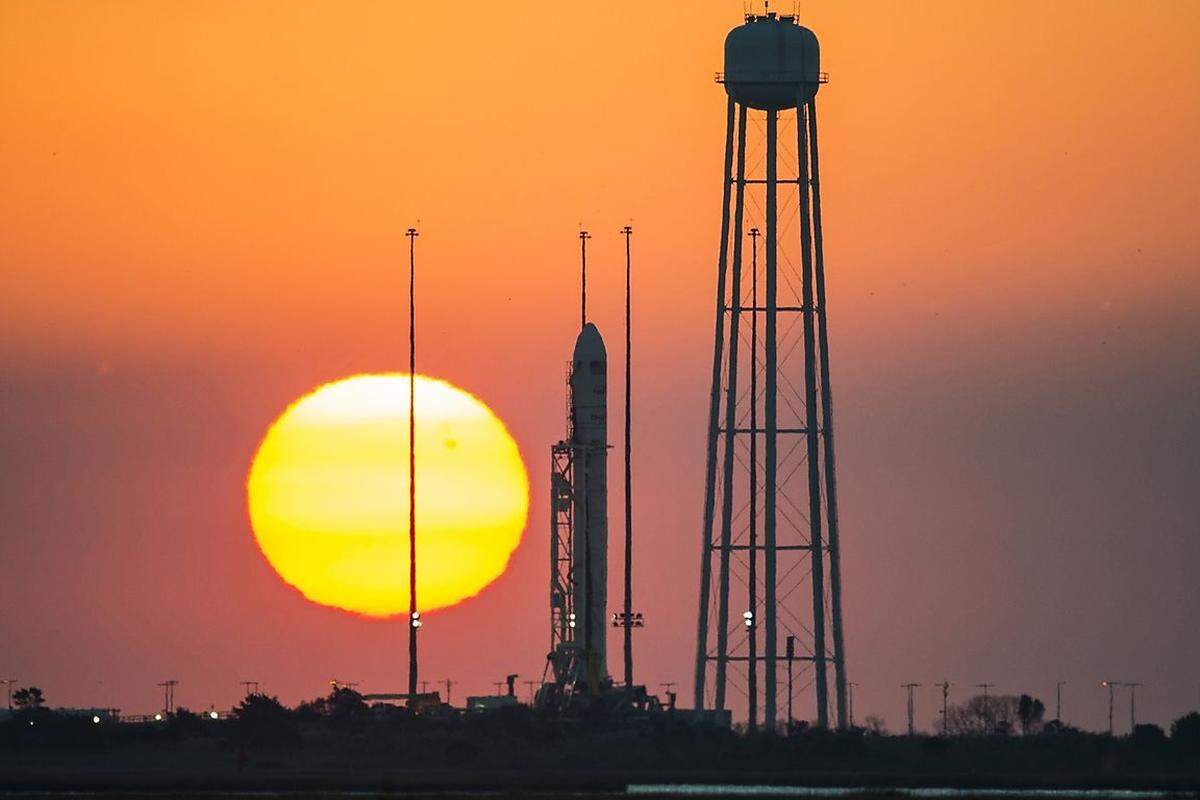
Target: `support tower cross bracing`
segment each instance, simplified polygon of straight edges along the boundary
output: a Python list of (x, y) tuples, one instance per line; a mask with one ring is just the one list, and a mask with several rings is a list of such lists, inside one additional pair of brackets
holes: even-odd
[[(847, 683), (841, 613), (841, 576), (817, 140), (816, 92), (824, 81), (816, 36), (787, 15), (750, 16), (725, 39), (725, 72), (717, 77), (728, 93), (712, 386), (707, 439), (694, 705), (724, 710), (745, 700), (751, 724), (777, 729), (780, 709), (790, 707), (789, 683), (780, 676), (796, 669), (795, 692), (802, 696), (811, 690), (816, 725), (828, 727), (831, 683), (836, 726), (847, 726)], [(785, 656), (781, 646), (794, 636), (796, 653)]]

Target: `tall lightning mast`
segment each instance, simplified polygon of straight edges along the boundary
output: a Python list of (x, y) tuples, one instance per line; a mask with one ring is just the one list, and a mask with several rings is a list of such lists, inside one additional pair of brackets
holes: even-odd
[(624, 596), (622, 624), (623, 628), (624, 684), (628, 688), (633, 686), (632, 630), (633, 626), (632, 597), (632, 495), (631, 472), (631, 245), (632, 227), (627, 225), (620, 231), (625, 239), (626, 262), (625, 277), (625, 388), (624, 429), (624, 518), (625, 530), (624, 553)]
[(418, 694), (418, 649), (417, 634), (421, 624), (417, 603), (416, 497), (415, 464), (415, 240), (419, 234), (415, 228), (409, 228), (405, 234), (410, 240), (409, 322), (409, 373), (410, 381), (409, 426), (409, 540), (410, 547), (409, 572), (410, 603), (409, 608), (409, 652), (408, 693), (411, 698)]

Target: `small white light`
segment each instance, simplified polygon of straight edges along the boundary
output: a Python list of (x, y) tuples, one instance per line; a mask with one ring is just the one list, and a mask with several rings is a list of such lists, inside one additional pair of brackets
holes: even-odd
[(748, 618), (744, 620), (745, 627), (752, 627), (753, 625), (753, 620), (749, 618)]
[(573, 619), (569, 622), (569, 626), (570, 628), (574, 628), (576, 627), (576, 623)]
[(215, 720), (219, 718), (218, 712), (214, 711), (211, 711), (209, 715), (211, 719)]
[(34, 726), (35, 724), (35, 722), (31, 720), (29, 723), (30, 726)]
[(753, 618), (753, 616), (754, 616), (752, 611), (745, 611), (743, 615), (744, 618), (748, 620)]
[(95, 724), (99, 724), (101, 721), (100, 717), (96, 715), (95, 714), (92, 718), (92, 722)]
[(569, 620), (574, 621), (576, 618), (576, 614), (572, 612), (568, 615)]
[(423, 625), (420, 619), (414, 618), (411, 624), (413, 628), (419, 628)]
[(162, 721), (163, 717), (164, 716), (160, 713), (156, 713), (154, 716), (155, 721)]
[(420, 612), (415, 611), (411, 613), (411, 618), (415, 620), (420, 618)]

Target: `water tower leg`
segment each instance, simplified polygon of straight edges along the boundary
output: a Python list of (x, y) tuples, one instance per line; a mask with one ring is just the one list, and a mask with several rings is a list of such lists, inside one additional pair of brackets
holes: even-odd
[(715, 705), (716, 709), (725, 709), (728, 659), (729, 597), (735, 457), (735, 431), (737, 420), (737, 391), (739, 338), (742, 237), (744, 209), (746, 133), (746, 108), (742, 105), (739, 109), (738, 120), (734, 218), (732, 244), (732, 271), (729, 290), (729, 303), (728, 366), (726, 374), (725, 426), (721, 518), (719, 593), (718, 597), (717, 650)]
[(701, 569), (698, 608), (697, 647), (694, 677), (694, 708), (699, 711), (705, 707), (705, 683), (708, 657), (707, 648), (708, 618), (711, 575), (712, 537), (720, 395), (720, 377), (723, 358), (725, 290), (729, 231), (729, 204), (730, 198), (735, 104), (731, 97), (727, 104), (727, 117), (724, 164), (722, 176), (723, 187), (722, 214), (718, 270), (714, 353), (706, 461), (706, 482), (702, 537)]
[(776, 529), (777, 470), (777, 383), (778, 373), (777, 328), (778, 307), (777, 296), (777, 179), (778, 112), (769, 110), (766, 114), (766, 191), (765, 200), (766, 234), (765, 390), (764, 407), (764, 575), (766, 594), (764, 599), (765, 659), (764, 724), (767, 731), (775, 731), (777, 707), (777, 620)]
[(805, 358), (805, 398), (810, 536), (811, 576), (813, 603), (813, 656), (817, 719), (818, 728), (828, 727), (828, 708), (825, 634), (823, 525), (822, 518), (822, 492), (816, 370), (816, 352), (812, 246), (808, 160), (808, 141), (804, 105), (797, 105), (797, 149), (799, 173), (799, 203), (802, 269), (803, 331)]
[(839, 729), (845, 729), (852, 721), (847, 719), (847, 681), (844, 642), (842, 623), (840, 551), (831, 386), (827, 320), (828, 320), (824, 269), (816, 105), (815, 99), (808, 102), (808, 122), (811, 169), (812, 207), (814, 242), (814, 264), (816, 293), (822, 415), (825, 491), (828, 543), (830, 599), (837, 724)]

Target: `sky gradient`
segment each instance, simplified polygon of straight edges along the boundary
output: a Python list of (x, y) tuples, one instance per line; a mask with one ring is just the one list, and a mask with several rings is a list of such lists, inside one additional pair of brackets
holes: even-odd
[[(530, 522), (507, 573), (472, 602), (428, 616), (422, 639), (424, 677), (455, 680), (454, 699), (488, 691), (508, 673), (539, 679), (547, 643), (547, 446), (564, 434), (563, 374), (577, 328), (577, 226), (591, 229), (589, 310), (619, 360), (624, 224), (635, 226), (635, 605), (649, 620), (635, 635), (641, 682), (677, 681), (690, 697), (725, 95), (713, 81), (725, 32), (740, 21), (742, 2), (506, 4), (30, 2), (0, 4), (0, 642), (0, 673), (43, 687), (51, 705), (114, 705), (132, 714), (156, 709), (161, 679), (179, 678), (178, 702), (192, 708), (229, 707), (248, 678), (289, 703), (323, 693), (332, 677), (384, 692), (403, 688), (405, 628), (314, 606), (279, 580), (259, 553), (247, 521), (244, 480), (268, 425), (295, 399), (328, 380), (406, 367), (406, 228), (418, 220), (418, 370), (461, 386), (487, 403), (510, 428), (531, 475)], [(1052, 707), (1055, 680), (1066, 680), (1064, 718), (1092, 729), (1105, 726), (1105, 679), (1140, 681), (1139, 716), (1163, 724), (1200, 704), (1200, 592), (1200, 156), (1200, 5), (1187, 1), (803, 3), (802, 21), (817, 31), (831, 80), (819, 93), (826, 256), (842, 526), (847, 651), (858, 719), (872, 712), (903, 728), (903, 682), (996, 683), (995, 691), (1037, 693)], [(920, 725), (931, 725), (937, 690), (921, 690)], [(614, 432), (621, 385), (612, 372)]]

